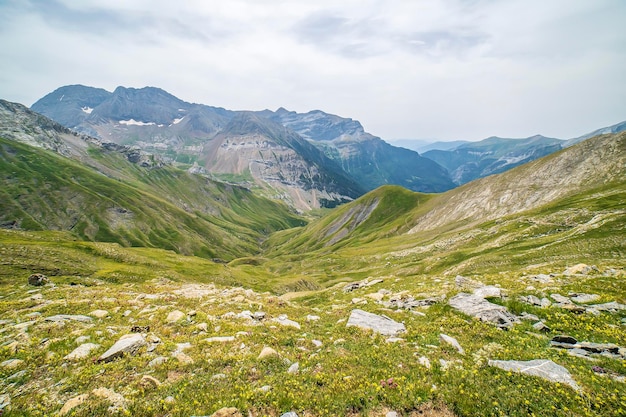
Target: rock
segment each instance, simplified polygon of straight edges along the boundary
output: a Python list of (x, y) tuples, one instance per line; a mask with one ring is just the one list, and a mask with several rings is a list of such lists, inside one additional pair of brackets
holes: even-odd
[(573, 275), (585, 275), (589, 274), (592, 270), (593, 268), (590, 266), (581, 263), (568, 268), (562, 274), (568, 276)]
[(164, 356), (159, 356), (155, 358), (148, 363), (148, 367), (154, 368), (168, 361), (169, 358), (168, 358)]
[(97, 397), (102, 398), (110, 402), (113, 405), (108, 409), (109, 413), (114, 413), (122, 411), (126, 409), (127, 402), (125, 398), (120, 394), (110, 389), (106, 388), (97, 388), (92, 391), (92, 395)]
[(315, 321), (319, 321), (320, 319), (320, 317), (315, 315), (307, 315), (306, 320), (309, 322)]
[(176, 359), (183, 365), (193, 364), (194, 362), (193, 358), (192, 358), (188, 355), (182, 352), (179, 352), (172, 356)]
[(253, 314), (253, 319), (258, 320), (256, 321), (261, 321), (266, 317), (266, 313), (262, 311), (258, 311)]
[(568, 294), (573, 302), (586, 304), (597, 300), (600, 299), (600, 295), (595, 294), (573, 293), (572, 294)]
[(222, 408), (213, 413), (211, 417), (243, 417), (241, 413), (239, 412), (237, 408), (233, 407), (229, 407), (227, 408)]
[(282, 314), (278, 317), (273, 319), (272, 321), (277, 323), (283, 326), (292, 327), (299, 329), (301, 328), (300, 324), (292, 320), (288, 319), (287, 315)]
[(106, 310), (96, 309), (88, 314), (97, 318), (103, 318), (108, 316), (109, 312)]
[(593, 353), (603, 353), (605, 352), (615, 354), (619, 354), (620, 347), (614, 344), (608, 343), (602, 343), (582, 342), (576, 343), (576, 347)]
[(555, 301), (558, 303), (565, 304), (570, 304), (572, 303), (570, 299), (566, 297), (559, 294), (551, 294), (550, 297)]
[(81, 345), (75, 349), (70, 353), (63, 358), (69, 360), (78, 360), (83, 359), (89, 356), (92, 351), (100, 347), (99, 344), (90, 343), (86, 343)]
[(367, 304), (367, 300), (366, 300), (362, 298), (353, 298), (351, 301), (352, 304)]
[(376, 293), (374, 293), (366, 294), (365, 297), (367, 297), (376, 301), (381, 301), (385, 296), (386, 295), (379, 292)]
[(0, 416), (2, 412), (5, 408), (7, 408), (11, 403), (10, 396), (6, 394), (0, 394)]
[(70, 412), (73, 409), (78, 406), (82, 405), (88, 399), (89, 395), (90, 394), (82, 394), (68, 400), (63, 406), (59, 412), (59, 416), (63, 416)]
[(298, 414), (292, 411), (285, 413), (280, 416), (281, 417), (298, 417)]
[(397, 412), (395, 411), (388, 411), (385, 415), (385, 417), (399, 417)]
[(63, 314), (59, 315), (56, 315), (45, 318), (46, 321), (56, 322), (71, 321), (76, 321), (85, 323), (89, 323), (93, 321), (93, 318), (88, 316), (82, 315), (70, 315)]
[(211, 343), (223, 343), (236, 341), (234, 336), (214, 336), (216, 337), (212, 337), (205, 339), (204, 338), (204, 342)]
[(545, 297), (541, 299), (541, 303), (540, 305), (543, 309), (544, 308), (551, 306), (552, 303), (551, 302), (548, 298)]
[(520, 317), (520, 319), (525, 320), (531, 321), (535, 321), (536, 322), (540, 320), (538, 316), (525, 312), (523, 312)]
[(46, 275), (38, 273), (34, 273), (36, 274), (31, 274), (28, 278), (28, 284), (34, 286), (42, 286), (48, 283), (49, 283), (49, 279)]
[(623, 310), (626, 310), (626, 306), (625, 304), (621, 304), (614, 301), (612, 302), (602, 304), (590, 305), (588, 307), (589, 309), (593, 309), (599, 311), (604, 311), (615, 312)]
[(7, 381), (15, 381), (22, 378), (27, 377), (25, 376), (29, 373), (28, 372), (27, 370), (21, 370), (23, 371), (19, 371), (7, 377)]
[(554, 336), (551, 340), (553, 342), (569, 344), (573, 344), (572, 345), (577, 343), (577, 340), (573, 337), (566, 335), (556, 335), (558, 336)]
[(522, 302), (531, 305), (537, 306), (541, 306), (541, 300), (537, 297), (533, 295), (529, 295), (525, 296), (520, 296), (519, 299)]
[(420, 356), (422, 357), (418, 358), (418, 362), (423, 366), (429, 369), (432, 367), (428, 358), (424, 356)]
[(298, 373), (299, 369), (299, 363), (297, 362), (295, 362), (288, 368), (287, 372), (290, 374), (294, 374)]
[(518, 318), (507, 310), (506, 307), (491, 303), (483, 298), (472, 294), (460, 293), (449, 300), (449, 305), (465, 314), (479, 319), (479, 320), (492, 323), (502, 328), (508, 328), (513, 326), (513, 324), (519, 322)]
[[(567, 310), (576, 314), (580, 314), (586, 312), (587, 310), (586, 308), (572, 304), (557, 304), (557, 306), (563, 309)], [(596, 311), (592, 309), (591, 309), (590, 311)]]
[(271, 357), (275, 357), (279, 356), (277, 351), (271, 348), (266, 346), (267, 347), (264, 347), (258, 357), (258, 359), (263, 359)]
[(10, 370), (15, 369), (21, 367), (24, 362), (23, 360), (19, 359), (9, 359), (0, 363), (0, 368), (2, 368)]
[(109, 362), (126, 354), (135, 355), (141, 347), (142, 347), (148, 344), (142, 334), (133, 333), (135, 334), (128, 334), (123, 336), (110, 348), (98, 358), (97, 362)]
[(79, 345), (84, 343), (91, 339), (90, 338), (89, 336), (80, 336), (76, 338), (74, 342)]
[(140, 381), (140, 385), (145, 389), (152, 389), (157, 388), (161, 386), (161, 382), (157, 379), (149, 375), (143, 375)]
[(455, 276), (455, 284), (457, 288), (464, 289), (475, 289), (485, 286), (482, 282), (474, 280), (471, 279), (460, 275)]
[(537, 360), (523, 361), (515, 361), (489, 360), (487, 365), (496, 367), (508, 371), (517, 372), (533, 376), (537, 376), (550, 381), (562, 383), (571, 386), (574, 390), (578, 391), (581, 389), (573, 379), (567, 369), (547, 359), (535, 359)]
[(549, 275), (543, 274), (539, 274), (532, 277), (530, 278), (533, 280), (537, 282), (545, 284), (552, 283), (553, 281), (552, 277)]
[(346, 327), (350, 327), (355, 326), (364, 329), (370, 329), (377, 333), (388, 336), (393, 336), (406, 331), (404, 324), (396, 322), (390, 318), (363, 311), (364, 310), (356, 309), (351, 311)]
[(197, 326), (195, 327), (199, 330), (204, 332), (208, 332), (208, 324), (205, 322), (195, 325)]
[(540, 321), (534, 324), (533, 323), (533, 328), (538, 331), (548, 333), (546, 332), (550, 332), (551, 329), (546, 325), (542, 322)]
[(175, 323), (187, 316), (183, 313), (184, 312), (177, 310), (173, 310), (175, 311), (170, 312), (167, 317), (166, 320), (167, 323)]
[(464, 349), (461, 346), (456, 339), (450, 336), (444, 334), (440, 334), (439, 337), (440, 341), (441, 341), (448, 344), (456, 349), (460, 354), (464, 355), (465, 353)]
[(501, 289), (495, 286), (491, 285), (487, 286), (486, 286), (475, 289), (473, 292), (474, 295), (484, 298), (500, 298), (502, 297), (502, 293)]
[(319, 348), (319, 347), (323, 346), (323, 343), (319, 340), (314, 339), (311, 341), (313, 344), (313, 345)]

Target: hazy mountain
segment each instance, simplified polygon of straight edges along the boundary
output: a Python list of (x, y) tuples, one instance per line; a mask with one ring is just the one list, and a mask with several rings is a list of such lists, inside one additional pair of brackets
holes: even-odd
[(310, 140), (369, 191), (387, 183), (399, 185), (411, 190), (426, 192), (441, 192), (455, 187), (446, 171), (436, 164), (413, 151), (390, 145), (381, 139), (366, 132), (359, 122), (348, 118), (344, 118), (317, 110), (302, 114), (281, 109), (272, 114), (265, 113), (265, 115), (296, 131), (302, 136)]
[(570, 146), (574, 144), (578, 143), (592, 137), (602, 134), (618, 133), (626, 130), (626, 121), (624, 121), (614, 125), (595, 130), (589, 133), (576, 138), (569, 139), (563, 146)]
[[(60, 88), (33, 104), (32, 109), (59, 121), (71, 129), (120, 144), (138, 146), (143, 150), (163, 155), (167, 159), (190, 166), (198, 162), (209, 169), (209, 174), (225, 174), (219, 171), (211, 172), (219, 166), (207, 162), (206, 150), (216, 148), (209, 143), (228, 126), (229, 121), (242, 112), (229, 111), (225, 109), (185, 102), (162, 90), (152, 87), (138, 89), (119, 87), (112, 93), (84, 86), (69, 86)], [(293, 131), (322, 150), (328, 158), (318, 163), (326, 163), (332, 159), (344, 172), (342, 176), (350, 176), (360, 189), (367, 191), (384, 184), (398, 184), (413, 190), (436, 192), (451, 189), (454, 185), (446, 171), (428, 159), (422, 158), (417, 153), (392, 146), (366, 132), (358, 121), (317, 111), (301, 114), (280, 108), (275, 112), (267, 110), (255, 113), (257, 117), (269, 119)], [(294, 200), (320, 202), (328, 199), (298, 197)], [(227, 150), (236, 151), (233, 147), (222, 149), (222, 153)], [(309, 204), (298, 204), (299, 209)], [(256, 165), (253, 158), (247, 162)], [(336, 172), (336, 166), (327, 168)], [(239, 179), (231, 176), (230, 181)], [(321, 186), (327, 190), (333, 188)]]
[(564, 141), (537, 135), (524, 139), (511, 139), (495, 137), (491, 137), (478, 142), (469, 142), (450, 150), (433, 150), (423, 153), (424, 157), (431, 159), (447, 169), (455, 183), (463, 184), (475, 179), (502, 172), (517, 166), (549, 154), (562, 148)]
[(401, 147), (408, 149), (413, 150), (419, 153), (426, 152), (430, 150), (450, 150), (467, 143), (471, 142), (463, 140), (447, 141), (431, 141), (425, 140), (403, 139), (398, 140), (392, 140), (387, 142), (394, 146)]
[[(18, 104), (1, 101), (0, 106), (0, 215), (0, 227), (33, 230), (65, 230), (82, 239), (99, 241), (116, 242), (122, 245), (156, 247), (173, 250), (180, 253), (227, 259), (257, 253), (259, 241), (270, 232), (304, 223), (284, 205), (257, 196), (243, 188), (209, 180), (154, 161), (154, 157), (146, 155), (135, 149), (76, 134), (54, 122)], [(143, 155), (149, 163), (132, 156)]]

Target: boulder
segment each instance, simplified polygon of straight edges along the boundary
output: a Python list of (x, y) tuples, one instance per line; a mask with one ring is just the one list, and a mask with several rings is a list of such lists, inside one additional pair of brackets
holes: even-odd
[(98, 309), (89, 313), (90, 316), (93, 316), (97, 318), (102, 318), (107, 317), (109, 313), (105, 310)]
[(287, 315), (282, 314), (278, 317), (273, 319), (272, 321), (277, 323), (283, 326), (292, 327), (299, 329), (301, 328), (300, 324), (292, 320), (288, 319)]
[(92, 391), (92, 395), (109, 401), (112, 405), (108, 410), (109, 413), (116, 413), (126, 409), (127, 403), (126, 399), (120, 394), (110, 389), (106, 388), (97, 388)]
[(228, 407), (226, 408), (222, 408), (213, 413), (211, 417), (243, 417), (241, 413), (239, 412), (237, 408), (233, 407)]
[(42, 286), (48, 283), (49, 283), (49, 279), (46, 275), (38, 273), (34, 273), (36, 274), (31, 274), (28, 278), (28, 284), (34, 286)]
[(440, 341), (444, 342), (453, 347), (461, 354), (464, 355), (465, 353), (464, 349), (461, 346), (456, 339), (450, 336), (444, 334), (440, 334), (439, 337)]
[(569, 276), (570, 275), (586, 275), (590, 273), (593, 269), (593, 267), (581, 263), (568, 268), (563, 272), (563, 275)]
[(175, 311), (170, 312), (167, 317), (166, 320), (167, 323), (175, 323), (187, 316), (183, 312), (178, 310), (173, 310)]
[(473, 292), (474, 295), (484, 298), (502, 298), (502, 293), (501, 289), (497, 287), (492, 285), (487, 285), (489, 286), (485, 286), (478, 288), (476, 288)]
[(547, 359), (535, 359), (537, 360), (522, 361), (489, 360), (487, 365), (497, 367), (506, 371), (517, 372), (528, 375), (537, 376), (550, 381), (569, 385), (571, 387), (578, 392), (581, 389), (571, 376), (567, 369)]
[(600, 296), (596, 294), (574, 293), (573, 294), (569, 294), (570, 298), (573, 302), (585, 304), (585, 303), (589, 303), (597, 300), (600, 299)]
[(87, 401), (89, 394), (82, 394), (72, 398), (65, 403), (59, 412), (58, 416), (63, 416), (70, 412), (71, 410)]
[(63, 358), (69, 360), (79, 360), (88, 357), (91, 352), (101, 346), (98, 344), (90, 343), (86, 343), (81, 345), (75, 349), (70, 353)]
[(388, 336), (393, 336), (406, 331), (404, 324), (395, 321), (385, 316), (381, 316), (358, 309), (354, 309), (351, 313), (346, 326), (351, 327), (353, 326), (365, 329), (370, 329), (377, 333)]
[(271, 357), (275, 357), (279, 356), (277, 351), (271, 348), (266, 346), (267, 347), (264, 347), (258, 357), (258, 359), (263, 359)]
[(137, 353), (139, 349), (148, 344), (142, 334), (134, 333), (132, 334), (128, 334), (123, 336), (110, 348), (97, 359), (98, 362), (108, 362), (125, 355), (126, 354), (133, 355)]
[(518, 317), (509, 312), (506, 307), (491, 303), (483, 298), (474, 294), (460, 293), (449, 300), (450, 306), (463, 313), (479, 319), (479, 320), (492, 323), (502, 328), (509, 328), (519, 321)]
[(63, 314), (59, 315), (56, 315), (45, 318), (46, 321), (58, 322), (69, 321), (76, 321), (85, 323), (89, 323), (93, 321), (93, 318), (88, 316), (82, 315), (72, 315)]

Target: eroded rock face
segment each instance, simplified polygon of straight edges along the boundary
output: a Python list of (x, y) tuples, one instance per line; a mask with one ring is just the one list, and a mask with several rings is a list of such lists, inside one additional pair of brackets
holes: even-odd
[(404, 324), (395, 321), (387, 317), (374, 314), (358, 309), (352, 310), (352, 311), (347, 323), (347, 327), (354, 326), (365, 329), (369, 329), (377, 333), (388, 336), (393, 336), (406, 331)]
[(508, 311), (506, 307), (491, 303), (480, 296), (475, 294), (460, 293), (449, 300), (449, 305), (463, 313), (479, 319), (479, 320), (492, 323), (502, 328), (509, 328), (519, 321), (518, 317)]
[(491, 360), (488, 362), (489, 366), (493, 366), (507, 371), (518, 372), (524, 374), (541, 377), (542, 378), (553, 382), (557, 382), (569, 385), (575, 390), (580, 390), (580, 388), (571, 376), (567, 369), (547, 359), (535, 359), (537, 360), (523, 361), (515, 361)]

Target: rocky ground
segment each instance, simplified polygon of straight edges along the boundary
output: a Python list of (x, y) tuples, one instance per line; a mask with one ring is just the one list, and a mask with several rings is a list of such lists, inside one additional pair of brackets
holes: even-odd
[(5, 415), (68, 415), (258, 416), (385, 415), (619, 415), (626, 412), (625, 388), (626, 360), (626, 306), (623, 301), (624, 270), (578, 265), (563, 272), (521, 276), (494, 286), (494, 277), (420, 278), (420, 282), (388, 276), (343, 284), (302, 297), (280, 297), (243, 288), (230, 288), (160, 279), (143, 283), (113, 284), (94, 281), (57, 285), (42, 274), (23, 278), (23, 284), (3, 288), (0, 297), (0, 407)]

